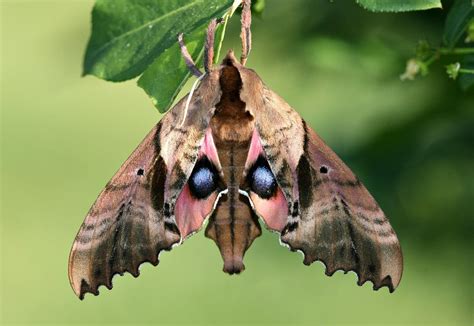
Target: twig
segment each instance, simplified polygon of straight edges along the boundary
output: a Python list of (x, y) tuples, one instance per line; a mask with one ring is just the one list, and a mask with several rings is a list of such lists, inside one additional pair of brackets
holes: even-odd
[(451, 49), (447, 48), (440, 48), (439, 51), (440, 54), (447, 55), (452, 54), (457, 55), (470, 54), (474, 54), (474, 47), (470, 48), (455, 48)]

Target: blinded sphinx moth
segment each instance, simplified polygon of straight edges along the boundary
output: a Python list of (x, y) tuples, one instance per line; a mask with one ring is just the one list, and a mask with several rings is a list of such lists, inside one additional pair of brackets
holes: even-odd
[[(244, 55), (239, 63), (230, 51), (219, 67), (211, 68), (212, 52), (207, 54), (206, 72), (194, 94), (179, 101), (145, 138), (106, 186), (90, 210), (76, 237), (69, 259), (69, 277), (74, 292), (82, 299), (86, 291), (97, 295), (100, 284), (112, 289), (112, 276), (126, 272), (138, 277), (140, 264), (147, 262), (157, 265), (160, 251), (169, 250), (200, 229), (208, 218), (205, 235), (216, 242), (224, 261), (224, 271), (230, 274), (244, 271), (243, 256), (252, 243), (261, 233), (259, 217), (268, 229), (280, 233), (281, 242), (293, 250), (302, 251), (307, 266), (318, 259), (326, 265), (326, 275), (332, 275), (337, 270), (356, 271), (359, 286), (370, 279), (376, 289), (386, 285), (392, 292), (400, 282), (402, 271), (402, 256), (398, 239), (384, 214), (374, 199), (352, 172), (288, 104), (266, 86), (254, 71), (243, 66), (250, 47), (249, 23), (243, 22)], [(207, 49), (212, 49), (213, 37), (208, 36)], [(215, 23), (209, 29), (212, 36)], [(186, 63), (193, 65), (189, 56)]]

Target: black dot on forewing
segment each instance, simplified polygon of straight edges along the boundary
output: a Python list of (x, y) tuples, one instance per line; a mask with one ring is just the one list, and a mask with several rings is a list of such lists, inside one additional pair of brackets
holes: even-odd
[(140, 167), (137, 171), (137, 174), (138, 176), (142, 176), (144, 174), (144, 170), (141, 168)]
[(327, 172), (328, 174), (328, 167), (323, 165), (323, 166), (320, 167), (320, 173), (326, 174)]

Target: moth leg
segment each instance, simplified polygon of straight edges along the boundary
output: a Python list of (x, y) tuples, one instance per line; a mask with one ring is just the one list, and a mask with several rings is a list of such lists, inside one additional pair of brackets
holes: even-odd
[(203, 74), (196, 65), (189, 52), (184, 42), (183, 37), (183, 33), (179, 33), (181, 34), (178, 34), (178, 41), (181, 51), (181, 53), (189, 70), (196, 76), (199, 77), (203, 75)]
[(245, 65), (246, 62), (251, 49), (251, 32), (250, 28), (251, 22), (251, 0), (243, 0), (242, 3), (241, 26), (241, 36), (242, 44), (241, 65)]
[(224, 20), (220, 19), (212, 19), (208, 26), (205, 46), (204, 51), (205, 51), (204, 56), (204, 66), (206, 73), (209, 73), (212, 67), (214, 56), (215, 31), (218, 24), (219, 24)]

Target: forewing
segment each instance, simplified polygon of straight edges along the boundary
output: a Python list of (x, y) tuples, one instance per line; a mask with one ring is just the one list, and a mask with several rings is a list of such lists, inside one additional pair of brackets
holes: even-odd
[(392, 291), (397, 287), (400, 281), (403, 267), (401, 250), (397, 237), (388, 220), (372, 196), (350, 170), (324, 142), (307, 126), (306, 131), (304, 155), (301, 156), (296, 170), (299, 190), (299, 216), (288, 224), (282, 231), (281, 240), (295, 250), (302, 250), (305, 256), (304, 264), (309, 264), (316, 260), (322, 261), (326, 266), (326, 274), (331, 275), (338, 270), (355, 271), (359, 278), (358, 284), (361, 285), (368, 280), (372, 281), (375, 289), (386, 286)]
[[(194, 197), (191, 193), (189, 184), (186, 184), (176, 200), (175, 210), (175, 218), (181, 235), (183, 239), (191, 235), (200, 229), (205, 219), (211, 214), (214, 209), (217, 198), (218, 198), (219, 188), (217, 188), (205, 198), (200, 199)], [(217, 153), (216, 147), (213, 140), (210, 127), (205, 134), (204, 140), (199, 150), (198, 159), (202, 159), (205, 157), (215, 166), (218, 172), (221, 172), (222, 170)]]
[(213, 163), (217, 170), (221, 171), (220, 165), (210, 131), (208, 127), (215, 110), (215, 105), (219, 102), (221, 93), (219, 82), (219, 71), (211, 71), (202, 81), (199, 87), (191, 97), (190, 105), (186, 107), (187, 96), (170, 111), (163, 119), (163, 128), (161, 134), (161, 155), (167, 167), (167, 178), (165, 183), (164, 204), (164, 217), (168, 220), (176, 222), (184, 238), (199, 229), (206, 216), (211, 213), (217, 194), (215, 193), (205, 200), (196, 200), (191, 197), (187, 188), (187, 181), (193, 170), (195, 164), (200, 157), (205, 156)]
[[(265, 222), (266, 227), (273, 231), (281, 231), (286, 225), (288, 221), (288, 203), (282, 190), (278, 187), (273, 195), (268, 198), (261, 198), (258, 194), (247, 187), (249, 189), (245, 189), (249, 196), (254, 209)], [(268, 159), (262, 146), (258, 130), (254, 130), (245, 166), (244, 175), (245, 178), (258, 159), (261, 158), (268, 161)]]
[(166, 167), (162, 159), (159, 155), (159, 135), (162, 124), (158, 124), (145, 138), (103, 190), (89, 212), (77, 235), (70, 254), (69, 263), (69, 276), (71, 284), (76, 294), (82, 299), (86, 291), (97, 295), (99, 285), (105, 285), (108, 289), (112, 288), (112, 277), (117, 273), (121, 275), (125, 272), (129, 272), (136, 277), (140, 274), (138, 269), (140, 264), (147, 261), (154, 265), (158, 264), (158, 254), (162, 249), (170, 250), (173, 244), (179, 242), (180, 236), (175, 226), (171, 223), (165, 223), (162, 212), (164, 193), (164, 185), (166, 178)]
[(190, 216), (183, 212), (178, 215), (183, 218), (177, 223), (175, 213), (176, 201), (182, 192), (199, 155), (201, 146), (205, 140), (205, 134), (216, 103), (219, 99), (218, 75), (211, 73), (204, 80), (193, 96), (187, 109), (185, 109), (186, 97), (181, 100), (144, 139), (103, 190), (90, 210), (76, 237), (69, 257), (69, 277), (71, 285), (76, 294), (82, 299), (86, 291), (97, 295), (100, 284), (112, 289), (112, 277), (116, 274), (130, 273), (136, 277), (139, 273), (139, 264), (149, 261), (155, 266), (158, 262), (158, 256), (161, 250), (169, 250), (187, 234), (181, 235), (179, 230), (187, 230), (183, 223), (187, 223), (187, 219), (194, 219), (200, 224), (204, 219), (205, 209)]
[(268, 211), (275, 208), (274, 202), (260, 198), (253, 198), (255, 209), (270, 228), (281, 233), (281, 241), (289, 246), (293, 250), (300, 250), (305, 254), (304, 264), (310, 264), (316, 260), (322, 261), (326, 266), (326, 273), (331, 276), (336, 270), (355, 271), (359, 278), (359, 286), (368, 280), (373, 281), (375, 290), (385, 285), (392, 291), (398, 286), (402, 272), (402, 255), (398, 240), (387, 219), (372, 196), (350, 170), (326, 144), (307, 126), (301, 118), (283, 99), (266, 87), (254, 72), (235, 63), (239, 68), (243, 82), (241, 97), (246, 104), (246, 108), (255, 118), (256, 126), (261, 147), (283, 194), (287, 204), (285, 220), (279, 213)]

